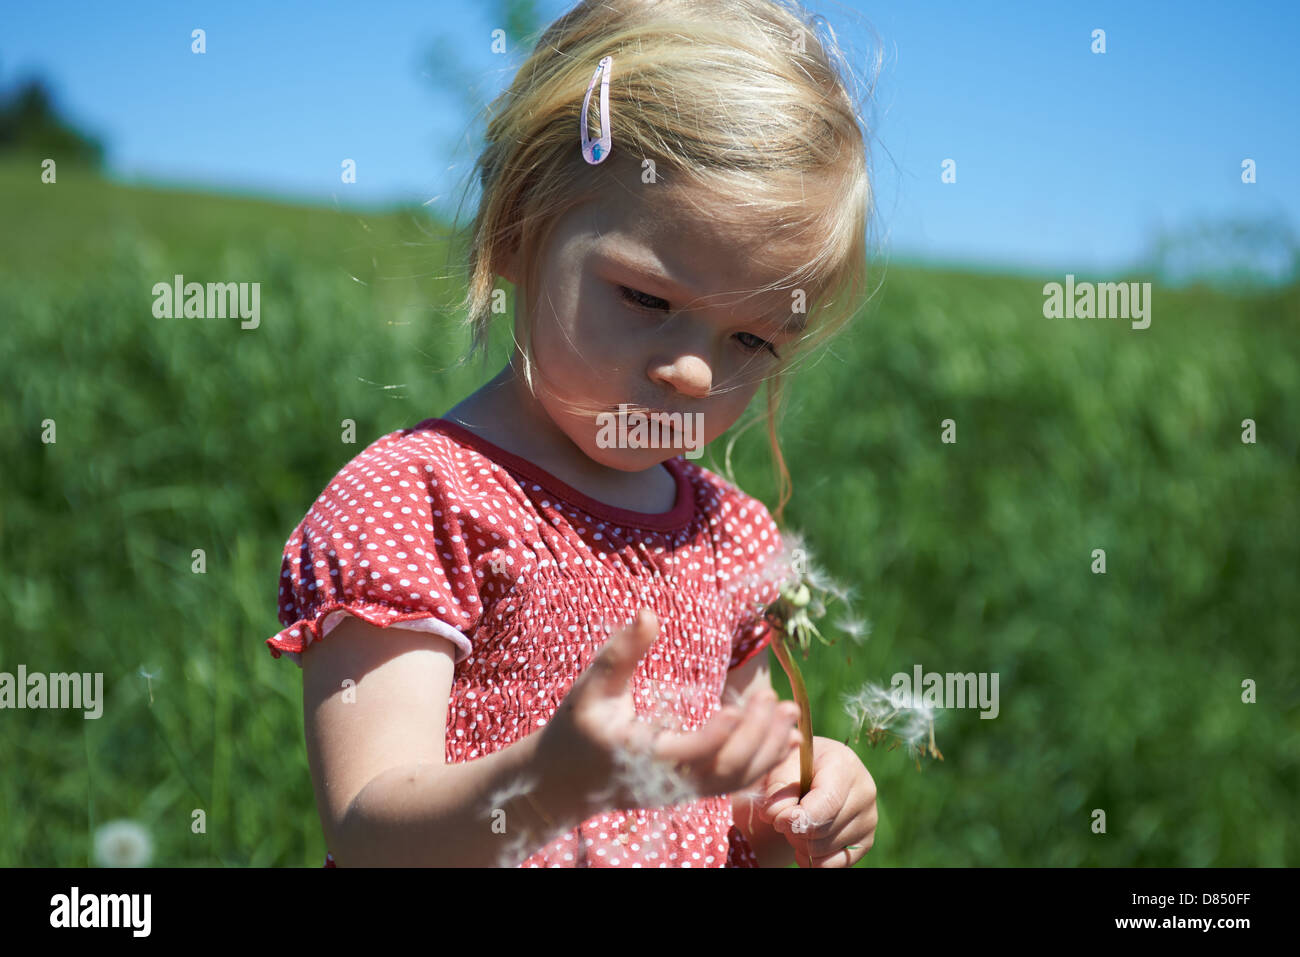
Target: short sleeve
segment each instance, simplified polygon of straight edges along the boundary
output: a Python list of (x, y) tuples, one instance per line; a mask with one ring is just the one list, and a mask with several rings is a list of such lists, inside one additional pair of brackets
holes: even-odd
[(742, 666), (771, 643), (771, 627), (764, 617), (765, 608), (777, 597), (780, 584), (785, 580), (789, 570), (782, 566), (785, 558), (778, 527), (766, 508), (755, 499), (747, 498), (745, 505), (737, 511), (738, 537), (732, 549), (741, 567), (735, 581), (737, 621), (733, 633), (731, 658), (728, 667), (729, 671)]
[(436, 474), (434, 466), (414, 455), (404, 456), (379, 441), (335, 476), (285, 543), (279, 582), (279, 622), (285, 627), (265, 642), (275, 658), (285, 653), (301, 667), (301, 655), (312, 642), (322, 640), (348, 614), (381, 628), (397, 627), (440, 635), (456, 645), (458, 663), (473, 651), (470, 638), (481, 617), (480, 598), (460, 521), (460, 510), (449, 493), (447, 477)]

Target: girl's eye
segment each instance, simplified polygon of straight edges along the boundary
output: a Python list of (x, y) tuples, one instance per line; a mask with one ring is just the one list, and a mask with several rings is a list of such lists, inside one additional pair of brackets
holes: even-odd
[[(670, 304), (661, 298), (652, 296), (624, 286), (618, 286), (622, 299), (642, 308), (651, 309), (664, 309), (669, 308)], [(765, 348), (776, 358), (780, 358), (772, 344), (750, 333), (737, 333), (736, 338), (748, 352), (753, 353)]]
[(656, 309), (670, 306), (665, 300), (623, 286), (618, 286), (623, 299), (643, 307)]
[(742, 344), (749, 352), (756, 352), (765, 347), (776, 358), (780, 358), (772, 344), (752, 334), (751, 333), (737, 333), (737, 338), (746, 337), (755, 343), (752, 345), (747, 345), (742, 340)]

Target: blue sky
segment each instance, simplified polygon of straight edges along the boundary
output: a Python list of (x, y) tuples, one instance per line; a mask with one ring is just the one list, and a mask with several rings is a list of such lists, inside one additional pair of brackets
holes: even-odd
[[(879, 238), (888, 256), (1028, 272), (1124, 269), (1140, 255), (1153, 229), (1208, 219), (1281, 217), (1300, 230), (1300, 99), (1294, 50), (1300, 38), (1300, 4), (1143, 2), (852, 2), (807, 4), (828, 17), (862, 66), (878, 34), (886, 56), (871, 113)], [(34, 74), (49, 79), (62, 111), (106, 141), (110, 173), (120, 179), (267, 195), (331, 204), (453, 201), (473, 158), (464, 93), (473, 89), (488, 99), (507, 84), (520, 58), (491, 53), (494, 3), (464, 0), (357, 4), (286, 0), (275, 3), (8, 3), (0, 17), (0, 85)], [(429, 72), (426, 59), (437, 37), (455, 46), (468, 66), (457, 90)], [(358, 183), (344, 186), (339, 175), (342, 157), (357, 160)], [(190, 34), (198, 26), (207, 32), (207, 53), (192, 54)], [(1242, 185), (1241, 161), (1256, 161), (1258, 182)], [(957, 160), (957, 183), (940, 182), (941, 163)], [(1105, 29), (1107, 53), (1091, 53), (1091, 32)], [(570, 4), (539, 0), (547, 22)]]

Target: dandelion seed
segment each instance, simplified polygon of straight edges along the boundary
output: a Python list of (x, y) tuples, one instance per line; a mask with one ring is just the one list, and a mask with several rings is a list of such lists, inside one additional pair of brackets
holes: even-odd
[(835, 621), (835, 627), (846, 635), (856, 644), (860, 644), (870, 636), (872, 628), (871, 622), (867, 619), (854, 616), (845, 616)]
[(848, 605), (856, 598), (855, 589), (836, 580), (831, 580), (827, 585), (825, 590), (843, 605)]
[[(545, 819), (544, 813), (532, 802), (531, 795), (538, 783), (535, 778), (522, 776), (489, 795), (483, 817), (493, 822), (498, 811), (506, 812), (510, 803), (521, 797), (525, 798), (539, 816)], [(531, 856), (534, 850), (526, 830), (517, 828), (512, 831), (509, 826), (510, 816), (506, 813), (504, 834), (509, 836), (502, 850), (497, 856), (496, 867), (516, 867)]]
[(157, 678), (161, 675), (161, 669), (155, 672), (147, 669), (142, 666), (139, 670), (138, 674), (146, 680), (149, 693), (151, 707), (154, 702), (151, 683), (152, 679)]
[(802, 807), (795, 807), (790, 823), (790, 832), (794, 834), (805, 834), (830, 824), (831, 820), (820, 820), (812, 818)]
[(797, 577), (806, 552), (802, 535), (794, 531), (782, 531), (781, 547), (747, 575), (731, 579), (730, 584), (737, 586), (741, 585), (756, 591), (766, 587), (775, 590)]
[[(865, 729), (869, 732), (887, 729), (898, 713), (888, 691), (877, 685), (868, 682), (857, 693), (845, 696), (845, 708), (858, 732)], [(857, 733), (853, 738), (857, 741)]]
[(734, 792), (732, 796), (733, 800), (738, 799), (748, 806), (748, 814), (747, 829), (752, 834), (754, 829), (754, 808), (760, 806), (767, 807), (768, 802), (762, 789), (755, 787), (748, 790)]
[(926, 755), (942, 760), (942, 756), (934, 742), (934, 710), (924, 704), (920, 696), (898, 690), (887, 690), (873, 683), (867, 683), (858, 692), (844, 696), (844, 707), (854, 725), (852, 739), (855, 744), (864, 733), (870, 745), (874, 746), (889, 736), (895, 739), (889, 750), (904, 745), (919, 765), (919, 758)]
[(153, 851), (151, 839), (146, 829), (135, 820), (119, 819), (105, 824), (96, 831), (94, 840), (96, 861), (103, 867), (146, 867), (151, 860)]
[(516, 868), (520, 866), (533, 855), (534, 849), (524, 834), (516, 833), (507, 840), (505, 846), (498, 855), (496, 862), (496, 868)]
[(520, 777), (499, 790), (491, 794), (488, 799), (486, 816), (490, 818), (495, 809), (502, 809), (510, 802), (519, 797), (530, 795), (535, 789), (537, 785), (536, 779)]
[(836, 594), (844, 588), (829, 575), (820, 565), (810, 562), (804, 579), (810, 587), (818, 591)]
[(642, 808), (668, 807), (697, 799), (699, 795), (691, 784), (669, 763), (655, 759), (649, 752), (640, 752), (626, 748), (616, 748), (614, 752), (615, 768), (613, 776), (614, 783), (605, 792), (604, 797), (611, 797), (621, 785), (630, 792), (637, 807)]

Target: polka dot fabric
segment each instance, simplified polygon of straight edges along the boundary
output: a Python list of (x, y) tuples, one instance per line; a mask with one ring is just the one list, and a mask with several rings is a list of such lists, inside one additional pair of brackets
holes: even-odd
[[(447, 718), (445, 761), (456, 764), (490, 754), (542, 729), (611, 633), (627, 624), (643, 604), (656, 611), (660, 635), (634, 673), (631, 690), (638, 715), (678, 730), (691, 731), (706, 723), (720, 706), (728, 671), (756, 656), (771, 638), (760, 611), (776, 594), (762, 570), (780, 548), (778, 529), (764, 506), (715, 474), (679, 456), (663, 463), (677, 482), (677, 503), (669, 513), (649, 514), (620, 509), (594, 500), (532, 464), (445, 419), (430, 419), (376, 440), (333, 478), (285, 544), (279, 591), (280, 632), (265, 641), (273, 656), (287, 655), (301, 666), (301, 655), (349, 614), (381, 628), (417, 629), (444, 636), (458, 648)], [(653, 809), (627, 809), (596, 816), (522, 861), (521, 867), (757, 867), (751, 848), (733, 822), (730, 798), (719, 796)]]

